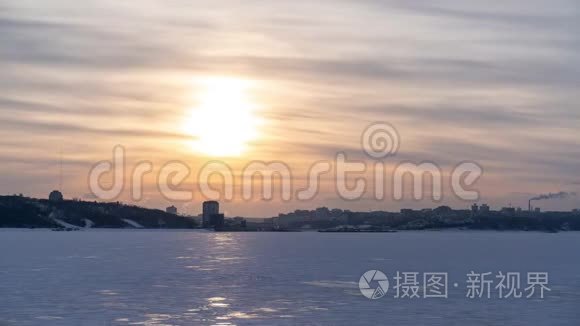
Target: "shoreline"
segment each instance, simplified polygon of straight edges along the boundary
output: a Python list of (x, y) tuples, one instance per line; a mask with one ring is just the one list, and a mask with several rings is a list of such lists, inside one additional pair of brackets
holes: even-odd
[[(245, 231), (237, 230), (226, 230), (218, 231), (207, 229), (195, 228), (191, 229), (183, 228), (80, 228), (72, 232), (98, 232), (109, 231), (122, 232), (126, 231), (131, 232), (148, 232), (152, 231), (159, 232), (181, 232), (204, 233), (213, 233), (217, 234), (232, 233), (302, 233), (357, 234), (414, 233), (432, 233), (436, 232), (443, 233), (546, 233), (550, 234), (563, 233), (580, 233), (578, 230), (560, 230), (555, 232), (546, 230), (530, 230), (508, 229), (504, 230), (482, 229), (459, 229), (455, 228), (441, 229), (429, 229), (381, 231), (326, 231), (314, 229), (300, 230), (275, 231), (271, 230), (249, 230)], [(70, 233), (65, 231), (55, 231), (51, 228), (22, 228), (0, 227), (0, 232), (15, 231), (35, 232), (36, 231), (40, 232), (44, 231)]]

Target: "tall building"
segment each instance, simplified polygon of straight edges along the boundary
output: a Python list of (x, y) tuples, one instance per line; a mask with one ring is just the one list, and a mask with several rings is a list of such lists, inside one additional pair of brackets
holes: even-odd
[(219, 203), (216, 201), (206, 201), (202, 203), (204, 204), (203, 205), (202, 225), (206, 228), (211, 226), (211, 216), (217, 214), (219, 214)]

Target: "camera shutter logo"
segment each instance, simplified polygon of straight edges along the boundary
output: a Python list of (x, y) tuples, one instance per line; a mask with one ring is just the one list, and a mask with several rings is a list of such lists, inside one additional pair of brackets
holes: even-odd
[(359, 281), (359, 288), (362, 294), (367, 298), (373, 300), (379, 299), (383, 297), (388, 291), (389, 287), (389, 282), (387, 276), (382, 272), (378, 270), (369, 270), (362, 275)]

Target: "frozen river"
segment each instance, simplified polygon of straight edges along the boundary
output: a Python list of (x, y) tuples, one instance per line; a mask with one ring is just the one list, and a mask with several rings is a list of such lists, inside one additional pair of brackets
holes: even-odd
[[(39, 230), (0, 230), (0, 325), (331, 325), (580, 325), (580, 233), (484, 232), (407, 232), (374, 234), (286, 233), (217, 233), (197, 231), (97, 230), (74, 232), (55, 232)], [(549, 288), (544, 297), (499, 299), (493, 282), (490, 298), (468, 298), (467, 273), (479, 273), (517, 272), (521, 274), (521, 290), (525, 289), (527, 272), (544, 272), (549, 274)], [(395, 275), (399, 272), (418, 272), (418, 281), (422, 284), (424, 273), (443, 272), (448, 274), (448, 298), (424, 298), (422, 285), (419, 298), (396, 298)], [(359, 279), (366, 270), (380, 270), (389, 278), (390, 288), (383, 298), (375, 300), (366, 299), (359, 290)]]

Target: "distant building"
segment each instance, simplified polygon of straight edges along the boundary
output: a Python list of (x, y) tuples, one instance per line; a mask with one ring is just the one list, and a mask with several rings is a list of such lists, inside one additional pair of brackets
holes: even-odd
[(516, 209), (512, 207), (505, 207), (501, 209), (501, 213), (506, 216), (515, 216), (516, 214)]
[(440, 206), (434, 209), (434, 213), (439, 214), (448, 214), (453, 212), (453, 210), (448, 206)]
[(57, 190), (53, 190), (49, 195), (49, 201), (54, 202), (58, 202), (63, 201), (63, 196), (61, 192)]
[(211, 216), (217, 214), (219, 214), (219, 203), (216, 201), (206, 201), (204, 202), (203, 203), (203, 208), (202, 223), (203, 227), (211, 227)]
[(537, 213), (541, 213), (541, 208), (537, 207), (535, 209), (534, 207), (534, 212)]
[(224, 226), (225, 221), (224, 214), (218, 214), (213, 214), (210, 216), (210, 220), (209, 225), (211, 227), (219, 228), (223, 228)]
[(482, 214), (488, 213), (490, 212), (490, 208), (489, 205), (485, 204), (482, 204), (480, 208), (480, 213), (484, 213)]
[(479, 209), (478, 205), (475, 202), (471, 207), (471, 211), (473, 215), (476, 215), (478, 213)]
[[(401, 209), (400, 212), (401, 217), (406, 218), (417, 218), (417, 217), (422, 215), (423, 214), (419, 211), (416, 211), (412, 209), (408, 209), (404, 208), (405, 209)], [(350, 221), (349, 219), (349, 222), (354, 222), (356, 221)], [(357, 224), (359, 223), (351, 223), (353, 224)]]
[(178, 211), (176, 207), (172, 205), (172, 206), (166, 208), (166, 213), (177, 215)]
[(316, 220), (329, 220), (330, 218), (330, 210), (326, 207), (320, 207), (322, 208), (317, 208), (315, 212), (315, 216)]
[(330, 213), (331, 213), (331, 216), (335, 217), (339, 217), (343, 215), (343, 210), (341, 209), (332, 209)]

